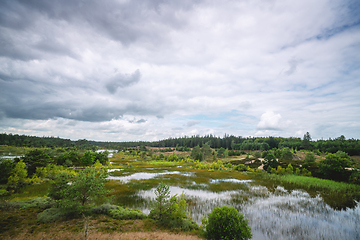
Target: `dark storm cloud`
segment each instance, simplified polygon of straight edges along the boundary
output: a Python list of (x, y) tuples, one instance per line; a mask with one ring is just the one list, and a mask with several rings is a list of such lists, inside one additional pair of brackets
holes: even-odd
[(50, 54), (60, 55), (67, 56), (77, 59), (80, 57), (75, 53), (67, 46), (63, 43), (62, 43), (57, 40), (50, 37), (49, 38), (45, 38), (40, 41), (33, 46), (35, 48), (41, 51), (46, 52)]
[[(76, 120), (94, 122), (108, 121), (113, 119), (117, 119), (125, 114), (148, 115), (157, 115), (164, 110), (152, 105), (139, 102), (124, 100), (128, 103), (124, 104), (111, 103), (110, 98), (98, 96), (102, 92), (96, 92), (96, 86), (92, 89), (74, 85), (74, 87), (59, 86), (30, 79), (22, 79), (17, 76), (13, 76), (2, 73), (0, 76), (0, 116), (9, 118), (42, 120), (60, 118), (72, 119)], [(131, 75), (133, 80), (140, 75), (139, 71), (136, 71)], [(137, 123), (142, 123), (144, 119), (140, 119)], [(72, 82), (68, 79), (63, 82)]]
[(114, 40), (119, 41), (126, 46), (140, 39), (143, 39), (158, 44), (166, 34), (166, 28), (182, 28), (186, 23), (184, 19), (177, 16), (176, 12), (183, 11), (188, 11), (197, 1), (140, 1), (129, 1), (124, 3), (113, 1), (99, 1), (91, 0), (87, 1), (57, 0), (50, 1), (44, 0), (26, 0), (13, 1), (2, 1), (0, 4), (0, 16), (0, 25), (6, 28), (21, 30), (28, 28), (41, 16), (57, 21), (61, 20), (70, 22), (81, 27), (94, 28), (99, 32), (105, 34)]
[(141, 77), (141, 74), (139, 70), (136, 70), (134, 73), (130, 74), (131, 75), (119, 73), (114, 76), (106, 86), (107, 90), (112, 94), (113, 94), (116, 92), (117, 88), (124, 88), (135, 84), (139, 82)]

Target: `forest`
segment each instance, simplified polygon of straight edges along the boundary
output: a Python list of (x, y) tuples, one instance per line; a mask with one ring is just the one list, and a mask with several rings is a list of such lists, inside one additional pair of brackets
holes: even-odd
[(143, 141), (133, 142), (108, 142), (92, 141), (84, 139), (73, 141), (69, 139), (64, 139), (57, 137), (40, 137), (2, 133), (0, 136), (0, 145), (6, 145), (20, 147), (35, 147), (39, 148), (43, 147), (54, 148), (58, 147), (65, 148), (94, 150), (98, 147), (108, 149), (120, 149), (144, 146), (151, 147), (170, 148), (183, 147), (192, 148), (196, 146), (202, 147), (205, 143), (209, 143), (210, 147), (215, 149), (222, 148), (233, 150), (259, 150), (280, 149), (286, 147), (297, 150), (303, 150), (319, 151), (325, 153), (335, 153), (339, 151), (345, 152), (351, 156), (360, 155), (360, 139), (346, 139), (343, 135), (337, 138), (325, 140), (320, 140), (312, 141), (310, 133), (306, 133), (303, 138), (297, 138), (291, 137), (287, 138), (279, 137), (245, 137), (229, 135), (225, 134), (222, 138), (211, 135), (173, 138), (150, 142)]

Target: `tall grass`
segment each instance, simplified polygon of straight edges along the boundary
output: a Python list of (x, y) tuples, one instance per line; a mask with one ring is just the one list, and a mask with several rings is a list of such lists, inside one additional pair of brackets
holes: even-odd
[(352, 184), (342, 182), (338, 182), (330, 180), (325, 179), (321, 179), (313, 177), (308, 177), (289, 174), (290, 175), (281, 175), (267, 174), (263, 174), (262, 177), (265, 180), (271, 180), (285, 184), (289, 184), (298, 187), (310, 190), (321, 191), (341, 192), (352, 193), (360, 191), (360, 186)]

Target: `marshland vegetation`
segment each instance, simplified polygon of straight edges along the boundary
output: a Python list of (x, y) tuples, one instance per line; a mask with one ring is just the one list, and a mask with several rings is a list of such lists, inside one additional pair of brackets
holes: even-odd
[[(357, 239), (360, 235), (358, 227), (360, 218), (358, 174), (359, 158), (342, 151), (331, 153), (323, 152), (318, 149), (293, 148), (289, 147), (253, 150), (237, 150), (236, 142), (233, 142), (233, 149), (212, 147), (211, 143), (196, 147), (179, 146), (171, 147), (123, 147), (118, 149), (108, 158), (108, 152), (94, 152), (88, 148), (43, 148), (37, 149), (25, 147), (0, 146), (1, 155), (21, 156), (22, 161), (5, 159), (1, 160), (3, 178), (1, 184), (1, 237), (10, 239), (31, 238), (42, 236), (57, 238), (62, 234), (70, 239), (84, 237), (85, 231), (91, 237), (105, 238), (109, 234), (133, 234), (134, 239), (137, 232), (144, 232), (144, 239), (160, 238), (161, 233), (174, 238), (178, 237), (191, 239), (204, 238), (206, 228), (200, 220), (209, 215), (213, 209), (226, 205), (233, 207), (247, 219), (254, 239)], [(85, 189), (86, 185), (79, 180), (84, 171), (93, 171), (94, 182), (101, 174), (103, 180), (95, 185), (99, 195), (85, 195), (84, 201), (77, 200), (81, 189)], [(166, 221), (162, 221), (156, 209), (156, 190), (162, 184), (168, 187), (167, 210), (165, 211)], [(62, 189), (62, 195), (56, 195), (56, 189)], [(21, 173), (24, 169), (28, 174), (21, 178)], [(15, 180), (8, 182), (11, 176)], [(71, 194), (77, 190), (79, 194)], [(21, 166), (21, 161), (27, 164)], [(244, 142), (249, 146), (250, 142)]]

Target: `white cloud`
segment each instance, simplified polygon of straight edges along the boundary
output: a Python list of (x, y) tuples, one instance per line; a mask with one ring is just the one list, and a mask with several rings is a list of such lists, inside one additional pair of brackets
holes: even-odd
[(281, 117), (282, 118), (280, 114), (276, 114), (272, 111), (267, 111), (261, 115), (261, 119), (257, 126), (257, 129), (266, 130), (281, 130), (282, 126), (280, 125), (281, 121)]
[[(109, 1), (105, 4), (90, 0), (85, 6), (65, 0), (60, 5), (56, 2), (42, 1), (25, 3), (14, 1), (0, 3), (0, 102), (0, 131), (41, 135), (56, 135), (73, 139), (82, 138), (101, 140), (155, 140), (172, 136), (213, 133), (221, 136), (225, 133), (244, 136), (267, 134), (280, 134), (284, 136), (298, 136), (300, 132), (310, 132), (314, 138), (336, 137), (342, 134), (349, 138), (360, 138), (359, 122), (360, 114), (360, 79), (358, 45), (360, 41), (359, 15), (349, 3), (340, 0), (298, 1), (224, 1), (220, 4), (213, 0), (193, 1), (145, 1), (141, 4), (137, 1)], [(198, 125), (193, 116), (205, 116)], [(125, 119), (133, 119), (142, 124), (131, 124)]]

